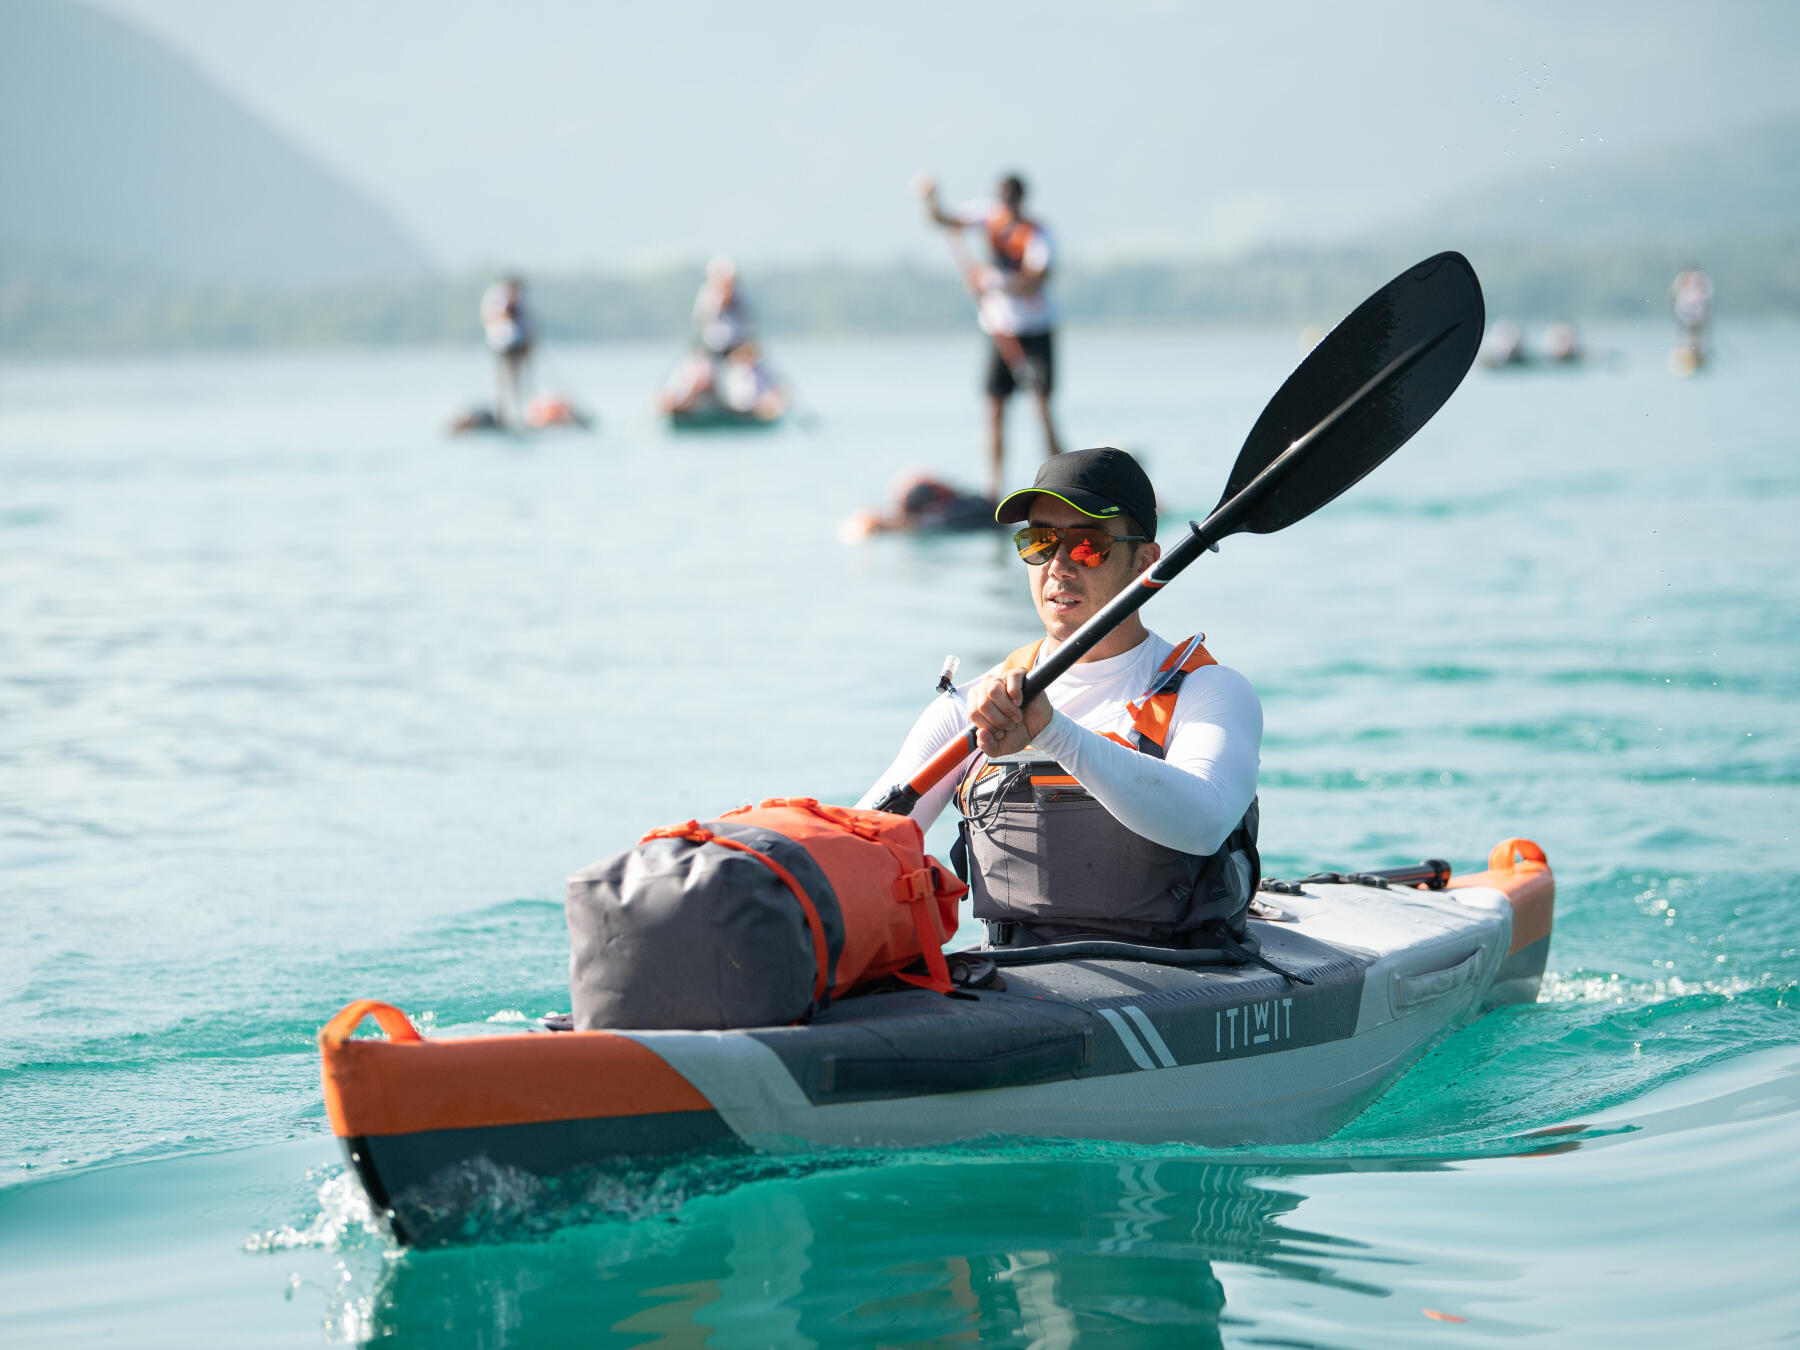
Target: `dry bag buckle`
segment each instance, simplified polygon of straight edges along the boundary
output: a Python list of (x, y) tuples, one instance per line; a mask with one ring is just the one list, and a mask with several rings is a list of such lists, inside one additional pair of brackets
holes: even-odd
[(897, 901), (903, 904), (913, 904), (932, 899), (936, 893), (930, 869), (920, 869), (903, 875), (894, 883), (894, 894)]

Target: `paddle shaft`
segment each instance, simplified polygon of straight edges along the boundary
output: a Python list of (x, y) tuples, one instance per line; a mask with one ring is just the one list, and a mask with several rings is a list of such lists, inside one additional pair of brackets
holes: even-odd
[[(1440, 343), (1448, 333), (1440, 333), (1400, 354), (1305, 434), (1293, 441), (1236, 494), (1218, 505), (1203, 523), (1190, 523), (1189, 532), (1154, 564), (1097, 612), (1049, 657), (1027, 674), (1019, 702), (1022, 707), (1031, 702), (1201, 555), (1242, 526), (1249, 515), (1289, 475), (1313, 445), (1365, 399), (1393, 381)], [(908, 815), (923, 795), (958, 767), (978, 747), (977, 729), (972, 725), (925, 764), (908, 782), (893, 787), (874, 805), (877, 810)]]
[[(976, 266), (962, 239), (960, 226), (944, 228), (945, 239), (965, 288), (977, 304), (978, 314), (983, 295), (976, 279)], [(1002, 359), (1013, 373), (1016, 381), (1027, 387), (1033, 387), (1035, 380), (1026, 353), (1015, 336), (996, 332), (989, 335)]]

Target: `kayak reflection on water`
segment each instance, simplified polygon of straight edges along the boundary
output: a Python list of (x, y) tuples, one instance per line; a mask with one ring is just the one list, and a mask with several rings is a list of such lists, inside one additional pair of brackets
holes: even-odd
[[(1342, 1277), (1319, 1259), (1330, 1239), (1283, 1225), (1303, 1197), (1278, 1187), (1276, 1170), (1183, 1159), (1044, 1158), (958, 1158), (954, 1152), (739, 1185), (735, 1170), (716, 1195), (701, 1168), (660, 1177), (636, 1195), (611, 1197), (632, 1218), (665, 1205), (664, 1223), (613, 1222), (560, 1231), (556, 1242), (411, 1252), (386, 1265), (371, 1304), (372, 1334), (403, 1335), (454, 1324), (466, 1333), (484, 1316), (505, 1319), (502, 1339), (527, 1343), (592, 1337), (595, 1328), (686, 1343), (716, 1336), (721, 1344), (837, 1345), (891, 1340), (1064, 1343), (1129, 1325), (1139, 1344), (1221, 1345), (1225, 1292), (1211, 1262), (1250, 1264), (1280, 1275), (1383, 1299), (1386, 1289)], [(900, 1223), (909, 1235), (888, 1262), (872, 1258), (871, 1237)], [(943, 1235), (923, 1260), (918, 1234)]]

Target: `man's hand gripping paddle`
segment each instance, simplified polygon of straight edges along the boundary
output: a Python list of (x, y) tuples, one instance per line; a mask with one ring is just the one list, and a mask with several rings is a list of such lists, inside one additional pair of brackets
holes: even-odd
[[(1462, 254), (1445, 251), (1412, 267), (1368, 298), (1314, 348), (1266, 406), (1240, 452), (1217, 506), (1150, 569), (1089, 620), (1026, 678), (1020, 704), (1025, 706), (1203, 553), (1235, 532), (1271, 533), (1297, 522), (1333, 500), (1377, 467), (1429, 421), (1459, 385), (1474, 361), (1485, 327), (1484, 302), (1475, 272)], [(908, 815), (920, 798), (976, 749), (976, 729), (972, 725), (905, 783), (894, 786), (875, 805), (879, 810)]]

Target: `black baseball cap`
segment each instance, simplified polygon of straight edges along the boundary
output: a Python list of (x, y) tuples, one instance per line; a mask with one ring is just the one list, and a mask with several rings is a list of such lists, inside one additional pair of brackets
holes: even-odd
[(1044, 461), (1031, 487), (1013, 492), (1002, 499), (994, 515), (999, 524), (1027, 521), (1033, 494), (1044, 493), (1057, 498), (1087, 515), (1103, 521), (1127, 513), (1151, 539), (1156, 535), (1156, 497), (1151, 482), (1138, 462), (1129, 453), (1113, 447), (1099, 447), (1050, 456)]

